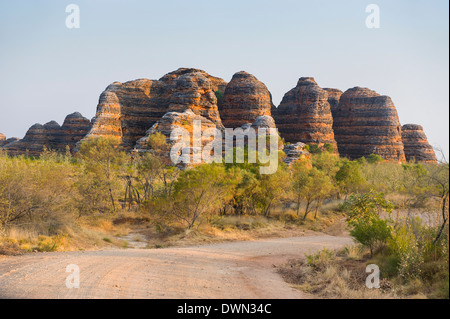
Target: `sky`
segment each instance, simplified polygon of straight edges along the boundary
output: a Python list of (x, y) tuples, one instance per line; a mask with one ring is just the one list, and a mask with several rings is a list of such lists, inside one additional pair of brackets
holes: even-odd
[[(182, 67), (198, 68), (229, 81), (234, 73), (244, 70), (254, 75), (268, 87), (277, 106), (283, 95), (296, 85), (298, 77), (313, 76), (321, 87), (339, 88), (344, 91), (355, 86), (367, 87), (381, 94), (390, 96), (397, 108), (401, 124), (413, 123), (422, 125), (431, 145), (442, 149), (448, 160), (449, 156), (449, 6), (448, 0), (313, 0), (230, 0), (226, 1), (204, 0), (123, 1), (115, 0), (24, 0), (12, 1), (0, 0), (0, 132), (9, 137), (23, 137), (30, 126), (55, 120), (61, 125), (66, 115), (78, 111), (88, 118), (94, 117), (100, 93), (111, 83), (117, 81), (123, 82), (140, 78), (158, 79), (167, 73)], [(80, 10), (80, 29), (66, 27), (66, 7), (70, 4), (77, 4)], [(377, 4), (380, 10), (380, 28), (366, 28), (366, 7), (370, 4)]]

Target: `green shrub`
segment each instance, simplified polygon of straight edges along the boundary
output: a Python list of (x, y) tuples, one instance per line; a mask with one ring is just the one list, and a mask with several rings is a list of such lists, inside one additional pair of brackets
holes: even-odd
[(376, 154), (370, 154), (367, 158), (367, 162), (371, 164), (378, 163), (383, 161), (383, 158), (380, 156)]
[(353, 228), (350, 231), (351, 236), (353, 236), (357, 242), (368, 248), (372, 256), (375, 250), (383, 248), (386, 244), (388, 240), (391, 236), (392, 229), (387, 220), (383, 220), (378, 216), (373, 216), (369, 217), (365, 217), (357, 218), (348, 224)]
[(417, 247), (412, 247), (408, 251), (402, 254), (401, 257), (399, 267), (399, 274), (401, 278), (405, 281), (409, 281), (412, 279), (420, 278), (421, 274), (421, 268), (423, 264), (423, 257), (421, 253)]
[(438, 283), (437, 287), (437, 291), (434, 297), (435, 298), (449, 299), (449, 280), (447, 276), (447, 279)]
[(316, 270), (322, 270), (326, 268), (328, 266), (334, 261), (336, 256), (334, 252), (326, 248), (324, 248), (324, 249), (314, 254), (305, 254), (307, 262), (308, 265)]
[(63, 247), (67, 240), (67, 236), (63, 235), (59, 235), (51, 237), (46, 236), (41, 236), (37, 237), (39, 241), (37, 246), (33, 249), (36, 250), (40, 252), (48, 252), (57, 251), (59, 247)]
[(354, 237), (356, 241), (369, 249), (372, 256), (376, 249), (380, 249), (384, 247), (389, 239), (392, 235), (392, 228), (390, 225), (390, 221), (381, 218), (380, 213), (384, 211), (389, 214), (392, 210), (392, 205), (384, 199), (384, 194), (371, 191), (365, 194), (358, 195), (360, 194), (351, 195), (344, 205), (344, 208), (348, 215), (347, 222), (350, 228), (350, 234)]
[(325, 151), (331, 153), (335, 152), (334, 151), (334, 148), (332, 144), (328, 143), (325, 143), (324, 146)]
[(222, 99), (224, 94), (221, 90), (217, 90), (216, 92), (215, 90), (215, 94), (217, 99), (217, 103), (219, 103)]
[(313, 154), (317, 154), (322, 153), (322, 151), (318, 145), (316, 144), (311, 144), (309, 145), (309, 149), (308, 151)]

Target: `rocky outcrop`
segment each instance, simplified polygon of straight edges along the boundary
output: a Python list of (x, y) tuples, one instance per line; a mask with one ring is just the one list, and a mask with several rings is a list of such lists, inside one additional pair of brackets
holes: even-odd
[(38, 156), (43, 152), (44, 148), (62, 152), (66, 151), (67, 145), (71, 151), (75, 148), (76, 143), (80, 141), (87, 133), (91, 128), (91, 124), (89, 120), (84, 118), (80, 113), (76, 112), (67, 116), (62, 127), (56, 121), (51, 121), (43, 125), (39, 124), (33, 125), (27, 132), (23, 139), (15, 141), (10, 141), (2, 146), (10, 155), (17, 155), (26, 154), (30, 156)]
[[(217, 103), (217, 98), (215, 93), (218, 89), (218, 84), (210, 80), (210, 76), (203, 71), (190, 69), (189, 72), (182, 72), (176, 73), (178, 76), (168, 82), (166, 79), (166, 89), (167, 99), (169, 103), (168, 107), (168, 111), (173, 112), (183, 112), (187, 110), (192, 110), (194, 114), (199, 115), (215, 123), (218, 127), (222, 127), (222, 122), (219, 113)], [(216, 77), (213, 81), (218, 81)]]
[[(149, 135), (160, 132), (168, 138), (176, 128), (184, 128), (191, 134), (194, 130), (192, 123), (196, 120), (201, 121), (200, 132), (212, 128), (220, 130), (224, 137), (225, 128), (243, 128), (243, 134), (248, 134), (248, 128), (277, 128), (281, 137), (288, 143), (285, 148), (290, 163), (304, 153), (303, 146), (314, 144), (322, 148), (328, 143), (342, 156), (354, 159), (376, 153), (386, 160), (402, 162), (407, 159), (425, 162), (436, 162), (436, 157), (421, 127), (408, 124), (401, 128), (396, 109), (390, 98), (365, 88), (356, 87), (343, 92), (337, 89), (319, 87), (313, 77), (301, 77), (294, 88), (285, 94), (279, 108), (273, 105), (271, 95), (267, 87), (254, 76), (243, 71), (236, 73), (229, 83), (204, 71), (190, 68), (181, 68), (163, 76), (158, 80), (140, 79), (123, 83), (115, 82), (108, 86), (100, 96), (95, 117), (90, 121), (77, 112), (67, 116), (62, 126), (54, 121), (49, 122), (44, 125), (36, 124), (31, 127), (22, 140), (8, 139), (0, 133), (0, 146), (12, 155), (27, 154), (34, 156), (40, 155), (44, 147), (63, 152), (68, 146), (71, 151), (76, 151), (83, 139), (98, 136), (112, 138), (126, 150), (147, 151)], [(283, 141), (279, 138), (279, 149), (283, 149)]]
[(38, 156), (43, 152), (44, 147), (49, 148), (49, 143), (47, 137), (45, 133), (45, 127), (40, 124), (34, 124), (27, 132), (24, 138), (18, 141), (3, 146), (3, 149), (7, 151), (8, 154), (13, 156), (18, 155), (26, 154), (30, 156)]
[(169, 145), (173, 145), (177, 142), (170, 139), (171, 135), (177, 127), (178, 128), (186, 130), (190, 135), (189, 140), (189, 144), (192, 145), (192, 136), (194, 128), (194, 121), (199, 121), (200, 125), (199, 132), (202, 133), (207, 129), (215, 129), (217, 126), (210, 120), (200, 115), (195, 114), (192, 110), (189, 109), (183, 112), (168, 112), (156, 123), (147, 131), (145, 136), (137, 141), (135, 148), (138, 150), (149, 150), (148, 140), (150, 136), (157, 133), (161, 133), (166, 136), (166, 140)]
[(274, 120), (273, 117), (272, 117), (268, 115), (264, 115), (257, 117), (253, 123), (250, 126), (256, 130), (260, 128), (270, 129), (271, 128), (276, 128), (276, 125)]
[[(164, 135), (170, 150), (167, 151), (167, 164), (174, 165), (185, 168), (202, 162), (202, 151), (205, 146), (213, 140), (213, 137), (208, 138), (204, 133), (207, 129), (211, 132), (221, 131), (213, 121), (195, 113), (190, 109), (183, 112), (168, 112), (156, 123), (147, 131), (145, 136), (137, 141), (134, 150), (138, 152), (152, 151), (149, 139), (153, 134), (160, 133)], [(174, 146), (176, 150), (174, 154), (169, 154)], [(198, 134), (198, 139), (194, 139), (194, 134)], [(219, 144), (222, 145), (223, 140), (219, 138)], [(187, 135), (181, 133), (182, 129)], [(175, 153), (177, 158), (172, 158)], [(197, 159), (193, 158), (195, 153)], [(176, 144), (181, 146), (177, 148)], [(180, 128), (180, 131), (175, 131)]]
[(55, 145), (56, 145), (59, 139), (59, 134), (61, 127), (56, 121), (51, 121), (45, 124), (44, 125), (44, 133), (46, 141), (45, 142), (46, 147), (49, 148), (55, 149)]
[(205, 117), (215, 123), (218, 127), (222, 126), (218, 110), (216, 92), (224, 89), (227, 84), (224, 80), (211, 76), (202, 70), (181, 68), (164, 76), (158, 80), (141, 79), (124, 83), (116, 82), (107, 87), (100, 97), (93, 126), (87, 137), (95, 136), (114, 137), (118, 143), (129, 149), (133, 147), (139, 139), (145, 136), (147, 131), (168, 112), (182, 112), (189, 109), (195, 114)]
[(3, 141), (3, 145), (2, 143), (0, 143), (0, 147), (2, 147), (14, 142), (19, 141), (20, 139), (16, 137), (11, 137), (13, 138), (7, 138), (7, 139)]
[(402, 126), (402, 138), (406, 160), (410, 161), (430, 163), (437, 163), (437, 158), (432, 146), (429, 143), (421, 125), (413, 124), (406, 124)]
[(325, 92), (326, 90), (328, 94), (328, 100), (333, 118), (335, 117), (339, 102), (340, 98), (343, 93), (341, 90), (332, 88), (324, 88)]
[(271, 110), (273, 106), (271, 95), (267, 87), (254, 76), (246, 72), (243, 71), (236, 73), (226, 87), (223, 97), (219, 104), (219, 110), (223, 125), (227, 128), (236, 128), (248, 123), (253, 123), (257, 117), (265, 115), (271, 116)]
[(319, 87), (313, 78), (309, 77), (303, 77), (298, 80), (297, 86), (286, 93), (279, 107), (275, 110), (273, 115), (282, 138), (291, 143), (295, 143), (300, 141), (307, 144), (317, 144), (319, 147), (325, 144), (331, 144), (336, 151), (337, 147), (332, 127), (333, 121), (327, 91)]
[(309, 155), (309, 153), (305, 150), (304, 149), (306, 145), (307, 144), (300, 142), (296, 142), (298, 143), (290, 144), (286, 144), (283, 149), (283, 153), (284, 152), (286, 156), (283, 161), (288, 166), (292, 164), (296, 161), (303, 157), (305, 157)]
[(91, 129), (92, 128), (92, 124), (90, 120), (84, 117), (78, 112), (74, 112), (66, 117), (63, 124), (60, 128), (57, 133), (57, 138), (53, 140), (52, 145), (52, 149), (63, 151), (68, 147), (72, 152), (76, 147), (77, 143), (84, 138)]
[(196, 73), (201, 75), (205, 77), (210, 81), (212, 90), (215, 92), (218, 91), (224, 92), (228, 83), (221, 78), (215, 77), (202, 70), (191, 68), (180, 68), (175, 71), (169, 73), (163, 76), (159, 81), (169, 84), (174, 82), (176, 80), (181, 76), (188, 74)]
[(340, 98), (339, 105), (334, 120), (334, 128), (335, 136), (338, 146), (340, 155), (352, 159), (363, 157), (373, 154), (377, 154), (386, 160), (400, 162), (405, 161), (404, 149), (401, 137), (401, 128), (396, 109), (391, 99), (387, 96), (383, 96), (366, 88), (356, 87), (346, 91)]

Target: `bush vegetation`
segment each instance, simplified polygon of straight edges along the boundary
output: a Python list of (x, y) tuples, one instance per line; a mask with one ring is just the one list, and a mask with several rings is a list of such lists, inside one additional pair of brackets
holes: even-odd
[[(205, 164), (186, 169), (174, 167), (167, 156), (169, 149), (163, 134), (155, 134), (149, 138), (150, 153), (127, 153), (108, 139), (96, 138), (85, 141), (76, 155), (58, 153), (47, 150), (38, 158), (24, 156), (10, 157), (0, 151), (0, 253), (6, 253), (17, 246), (26, 251), (48, 251), (69, 249), (80, 232), (87, 236), (94, 227), (119, 231), (113, 221), (134, 214), (160, 233), (172, 233), (176, 231), (199, 231), (201, 225), (220, 229), (257, 230), (275, 221), (291, 225), (310, 225), (312, 230), (334, 218), (326, 215), (330, 211), (337, 216), (346, 215), (350, 232), (357, 242), (368, 251), (368, 259), (377, 260), (386, 272), (403, 283), (422, 281), (427, 286), (440, 285), (440, 296), (448, 295), (448, 205), (449, 199), (448, 164), (389, 163), (374, 155), (356, 160), (341, 158), (334, 153), (331, 144), (322, 148), (312, 145), (308, 147), (312, 152), (289, 167), (283, 164), (281, 153), (279, 167), (275, 174), (263, 175), (259, 173), (259, 163), (219, 164)], [(95, 244), (109, 244), (115, 242), (110, 233), (102, 233)], [(309, 258), (309, 266), (331, 257), (326, 253), (322, 256)], [(422, 221), (414, 216), (415, 212), (427, 212), (432, 218)], [(90, 224), (90, 230), (85, 229), (86, 224)]]

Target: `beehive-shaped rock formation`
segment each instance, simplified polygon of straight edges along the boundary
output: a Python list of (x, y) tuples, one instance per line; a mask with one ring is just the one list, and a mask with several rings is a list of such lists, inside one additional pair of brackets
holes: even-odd
[(332, 127), (333, 125), (333, 118), (331, 112), (327, 91), (319, 87), (313, 78), (309, 77), (303, 77), (298, 80), (297, 86), (284, 95), (283, 99), (279, 107), (275, 110), (273, 115), (281, 136), (288, 142), (292, 143), (301, 142), (308, 144), (315, 144), (322, 146), (325, 144), (331, 144), (336, 151), (337, 147)]
[(236, 73), (226, 87), (223, 97), (219, 104), (219, 110), (223, 125), (227, 128), (236, 128), (248, 123), (253, 123), (257, 117), (266, 115), (271, 116), (272, 102), (271, 94), (265, 85), (254, 76), (246, 72), (242, 71), (237, 73)]
[(429, 143), (421, 125), (413, 124), (406, 124), (402, 126), (402, 140), (404, 145), (404, 149), (406, 160), (411, 161), (431, 163), (437, 163), (437, 159), (433, 147)]
[(391, 99), (387, 96), (383, 96), (366, 88), (356, 87), (346, 91), (340, 98), (339, 104), (334, 119), (334, 128), (335, 136), (338, 146), (340, 155), (352, 159), (358, 158), (372, 154), (377, 154), (386, 160), (400, 162), (405, 161), (404, 149), (401, 136), (401, 127), (396, 109)]

